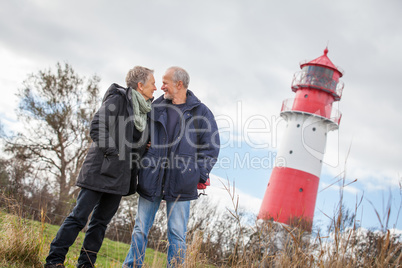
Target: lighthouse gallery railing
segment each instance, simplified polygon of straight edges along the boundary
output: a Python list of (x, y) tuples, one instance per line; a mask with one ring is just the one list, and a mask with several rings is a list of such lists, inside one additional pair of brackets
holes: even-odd
[(310, 87), (329, 92), (334, 96), (337, 101), (341, 98), (344, 85), (343, 81), (336, 81), (330, 77), (321, 74), (315, 73), (310, 73), (303, 71), (301, 71), (294, 74), (294, 76), (291, 87), (294, 91), (298, 88), (305, 87)]
[[(312, 114), (317, 115), (324, 118), (328, 119), (339, 126), (342, 115), (340, 111), (334, 107), (331, 108), (331, 112), (330, 114), (326, 114), (326, 109), (322, 110), (318, 110), (313, 113), (309, 113)], [(295, 98), (288, 98), (290, 99), (285, 99), (282, 104), (281, 112), (290, 112), (292, 111), (297, 112), (306, 113), (305, 111), (301, 111), (293, 110), (293, 104), (295, 100)]]

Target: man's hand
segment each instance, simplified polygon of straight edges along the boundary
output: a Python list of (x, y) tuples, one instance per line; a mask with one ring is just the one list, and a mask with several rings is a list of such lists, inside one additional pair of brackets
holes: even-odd
[(210, 179), (208, 178), (205, 183), (198, 183), (197, 188), (199, 190), (203, 190), (207, 188), (207, 186), (210, 186)]

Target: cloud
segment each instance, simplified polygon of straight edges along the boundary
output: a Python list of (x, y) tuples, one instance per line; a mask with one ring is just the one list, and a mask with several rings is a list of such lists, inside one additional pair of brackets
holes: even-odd
[(225, 210), (229, 210), (233, 211), (238, 203), (239, 210), (244, 210), (252, 213), (256, 215), (258, 214), (261, 205), (262, 199), (260, 199), (245, 193), (238, 188), (233, 182), (218, 176), (211, 174), (211, 186), (207, 187), (206, 192), (213, 202), (217, 203), (219, 209)]
[[(335, 179), (335, 183), (332, 179), (331, 183), (325, 182), (322, 181), (320, 185), (320, 191), (329, 190), (338, 192), (341, 190), (345, 192), (354, 196), (362, 195), (364, 193), (358, 188), (353, 186), (353, 181), (347, 181), (343, 182), (341, 181), (337, 182)], [(344, 183), (344, 186), (342, 186), (342, 183)]]

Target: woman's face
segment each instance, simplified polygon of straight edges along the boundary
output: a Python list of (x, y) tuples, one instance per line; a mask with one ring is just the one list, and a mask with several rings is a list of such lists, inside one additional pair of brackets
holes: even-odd
[(153, 98), (153, 94), (157, 89), (155, 84), (155, 80), (153, 75), (151, 74), (145, 84), (140, 84), (139, 88), (138, 86), (138, 91), (145, 99), (146, 100)]

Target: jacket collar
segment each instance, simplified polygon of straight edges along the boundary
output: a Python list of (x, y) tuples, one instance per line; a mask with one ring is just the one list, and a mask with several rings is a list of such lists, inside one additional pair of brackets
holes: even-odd
[[(166, 110), (167, 105), (172, 104), (171, 100), (165, 99), (163, 94), (162, 96), (158, 97), (152, 104), (152, 112), (147, 115), (154, 120), (158, 119), (164, 121), (165, 116)], [(201, 104), (201, 101), (196, 97), (192, 91), (188, 90), (187, 91), (187, 97), (184, 110), (185, 111), (191, 110)]]
[[(187, 90), (187, 96), (185, 105), (186, 109), (186, 110), (190, 110), (199, 105), (201, 102), (194, 94), (191, 90)], [(166, 107), (166, 105), (172, 104), (172, 101), (164, 98), (164, 95), (162, 95), (154, 101), (153, 102), (153, 106), (157, 106), (155, 108), (158, 110), (167, 108)]]

